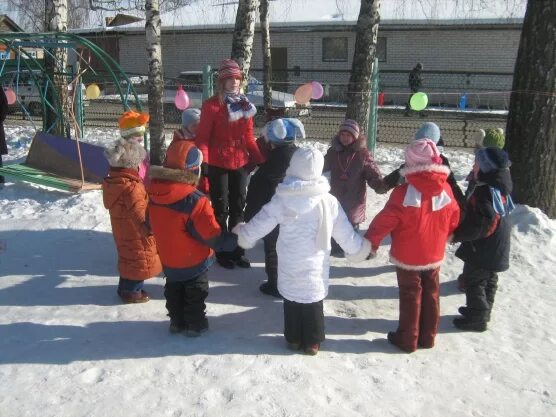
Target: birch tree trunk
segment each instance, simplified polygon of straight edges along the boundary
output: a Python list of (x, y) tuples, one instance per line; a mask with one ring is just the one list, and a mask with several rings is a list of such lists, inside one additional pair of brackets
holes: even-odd
[(270, 42), (268, 0), (260, 0), (260, 19), (262, 47), (263, 69), (262, 82), (263, 80), (263, 100), (265, 113), (268, 113), (268, 110), (272, 108), (272, 87), (270, 83), (272, 74)]
[(257, 10), (259, 4), (259, 0), (239, 0), (232, 43), (232, 47), (231, 58), (237, 62), (242, 70), (244, 82), (246, 83), (250, 67), (252, 56), (252, 50)]
[(164, 135), (163, 78), (161, 39), (161, 24), (159, 4), (159, 0), (146, 0), (145, 4), (146, 18), (146, 25), (145, 23), (148, 60), (148, 103), (150, 119), (149, 125), (150, 139), (150, 160), (153, 165), (162, 165), (164, 158)]
[(556, 3), (552, 0), (529, 0), (525, 14), (515, 68), (507, 127), (507, 147), (512, 163), (511, 171), (514, 184), (514, 197), (517, 202), (540, 208), (551, 218), (556, 218)]
[[(45, 55), (44, 62), (46, 71), (53, 83), (53, 88), (47, 89), (46, 98), (54, 108), (58, 107), (61, 114), (47, 106), (44, 114), (46, 127), (53, 134), (61, 136), (70, 136), (69, 125), (66, 120), (62, 121), (59, 117), (66, 117), (70, 114), (69, 107), (69, 99), (67, 87), (68, 83), (64, 73), (67, 69), (67, 65), (68, 57), (66, 48), (51, 48)], [(45, 0), (45, 31), (50, 32), (67, 32), (68, 7), (68, 0)]]
[(371, 80), (376, 52), (377, 39), (380, 16), (380, 0), (361, 0), (361, 4), (360, 11), (356, 28), (356, 40), (351, 72), (348, 88), (348, 102), (346, 114), (346, 118), (352, 119), (358, 122), (362, 132), (366, 133), (370, 110), (371, 84)]

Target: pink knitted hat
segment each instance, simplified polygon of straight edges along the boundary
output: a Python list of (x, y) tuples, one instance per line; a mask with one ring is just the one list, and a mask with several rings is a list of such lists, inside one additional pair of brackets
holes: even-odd
[(406, 167), (411, 167), (419, 165), (442, 164), (442, 159), (440, 158), (440, 154), (434, 142), (429, 139), (422, 139), (411, 142), (407, 147), (405, 151), (405, 163)]
[(236, 61), (229, 59), (224, 59), (220, 64), (218, 72), (218, 80), (222, 80), (230, 78), (241, 79), (242, 75), (240, 68)]
[(357, 122), (353, 120), (349, 119), (345, 119), (340, 126), (339, 131), (345, 131), (349, 132), (356, 140), (359, 136), (360, 132), (360, 128)]

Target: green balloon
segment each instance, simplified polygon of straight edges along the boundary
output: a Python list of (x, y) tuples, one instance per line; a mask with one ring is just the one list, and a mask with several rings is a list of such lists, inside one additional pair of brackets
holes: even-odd
[(428, 103), (428, 98), (426, 94), (422, 92), (418, 92), (414, 94), (413, 94), (410, 100), (410, 106), (412, 110), (416, 111), (420, 111), (426, 108), (426, 107)]

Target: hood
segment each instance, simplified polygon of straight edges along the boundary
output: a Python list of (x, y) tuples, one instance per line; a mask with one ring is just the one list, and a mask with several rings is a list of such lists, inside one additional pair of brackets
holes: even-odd
[(417, 189), (423, 196), (437, 196), (442, 192), (444, 183), (445, 183), (450, 172), (449, 168), (443, 165), (435, 164), (428, 165), (419, 165), (400, 170), (401, 175), (405, 176), (407, 182)]
[(286, 176), (296, 177), (301, 180), (306, 181), (310, 181), (318, 179), (321, 176), (324, 165), (324, 156), (320, 151), (312, 147), (303, 147), (296, 150), (292, 156), (289, 166), (286, 172)]
[(276, 187), (276, 195), (280, 198), (283, 205), (295, 216), (303, 214), (313, 209), (322, 199), (331, 190), (327, 179), (323, 175), (313, 180), (307, 181), (302, 180), (296, 177), (288, 176)]
[(342, 145), (340, 141), (338, 136), (335, 136), (332, 140), (331, 145), (335, 151), (340, 152), (343, 150), (350, 150), (356, 152), (366, 147), (366, 139), (364, 135), (360, 135), (354, 142), (347, 146)]
[(199, 181), (199, 177), (197, 174), (190, 171), (177, 169), (167, 168), (159, 166), (155, 166), (151, 165), (149, 169), (149, 178), (154, 179), (188, 184), (196, 186)]
[(498, 189), (502, 195), (510, 195), (513, 189), (513, 185), (509, 168), (503, 168), (485, 173), (481, 172), (483, 171), (479, 171), (478, 177), (478, 181)]
[(120, 168), (122, 169), (111, 167), (108, 173), (108, 177), (105, 178), (103, 184), (103, 202), (106, 209), (111, 209), (120, 198), (123, 192), (128, 192), (136, 186), (141, 180), (137, 170), (129, 168)]
[(190, 184), (172, 182), (163, 180), (155, 179), (149, 185), (147, 190), (150, 199), (153, 203), (166, 205), (171, 204), (183, 199), (196, 190), (195, 186)]

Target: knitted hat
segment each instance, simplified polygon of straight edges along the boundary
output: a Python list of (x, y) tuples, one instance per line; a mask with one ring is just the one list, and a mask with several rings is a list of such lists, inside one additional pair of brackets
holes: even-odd
[(442, 164), (442, 160), (435, 144), (431, 139), (422, 139), (420, 140), (412, 141), (405, 150), (405, 164), (407, 168), (419, 165)]
[(304, 147), (296, 150), (292, 156), (289, 167), (286, 172), (286, 176), (291, 176), (296, 177), (302, 180), (308, 181), (316, 179), (321, 176), (324, 163), (324, 156), (320, 151), (312, 147)]
[(162, 167), (173, 169), (189, 171), (198, 175), (200, 172), (200, 167), (203, 160), (201, 151), (190, 141), (173, 141), (167, 149), (165, 160)]
[(200, 120), (201, 111), (199, 109), (195, 108), (189, 108), (182, 113), (182, 126), (187, 127), (192, 124), (198, 123)]
[(503, 129), (499, 128), (492, 129), (479, 129), (475, 136), (475, 145), (478, 147), (495, 147), (501, 149), (505, 146), (505, 138)]
[(265, 138), (270, 142), (275, 144), (290, 143), (298, 139), (305, 139), (305, 132), (303, 124), (298, 119), (292, 118), (279, 118), (281, 119), (276, 119), (269, 122), (264, 126), (262, 133)]
[(504, 132), (501, 128), (491, 129), (486, 129), (485, 134), (483, 141), (483, 147), (495, 147), (503, 150), (505, 143), (505, 139)]
[(149, 120), (149, 114), (145, 113), (141, 113), (133, 111), (126, 111), (118, 120), (120, 131), (122, 138), (126, 139), (130, 138), (144, 135), (146, 129), (146, 125)]
[(360, 128), (357, 122), (351, 119), (345, 119), (340, 126), (339, 131), (345, 131), (349, 133), (356, 139), (359, 137), (360, 133)]
[(220, 62), (220, 66), (218, 72), (218, 80), (223, 80), (229, 78), (242, 79), (242, 74), (239, 66), (237, 62), (231, 59), (226, 59)]
[(138, 168), (146, 156), (146, 152), (144, 148), (140, 143), (133, 141), (128, 141), (124, 139), (117, 139), (113, 147), (106, 149), (104, 152), (110, 166), (122, 168)]
[(495, 147), (479, 148), (475, 154), (476, 161), (478, 162), (480, 169), (483, 173), (487, 173), (498, 169), (509, 168), (511, 164), (507, 153), (501, 149)]
[(440, 129), (435, 123), (431, 122), (426, 122), (421, 125), (421, 127), (416, 131), (415, 135), (414, 140), (429, 139), (437, 144), (440, 139), (441, 135)]

